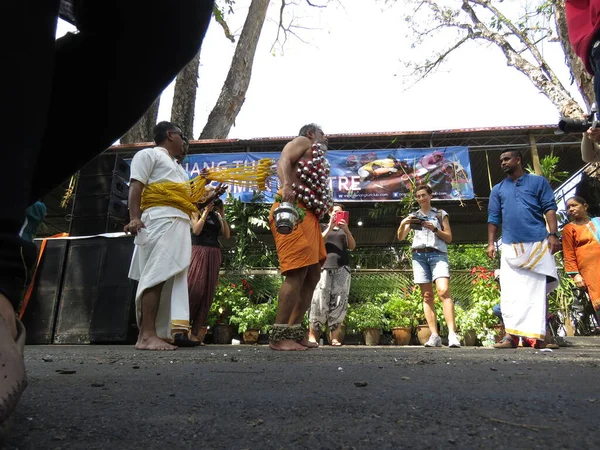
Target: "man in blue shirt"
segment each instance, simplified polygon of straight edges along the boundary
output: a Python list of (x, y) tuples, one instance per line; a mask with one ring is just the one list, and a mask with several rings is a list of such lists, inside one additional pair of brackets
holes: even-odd
[(522, 156), (519, 150), (502, 152), (500, 159), (502, 170), (508, 177), (493, 187), (488, 206), (488, 240), (487, 255), (492, 259), (496, 257), (495, 237), (498, 228), (502, 227), (501, 270), (501, 307), (507, 335), (495, 348), (513, 348), (517, 346), (519, 335), (528, 344), (538, 348), (542, 345), (546, 330), (546, 294), (556, 287), (558, 276), (552, 255), (560, 249), (560, 241), (558, 237), (556, 213), (557, 207), (552, 189), (544, 177), (524, 173), (521, 162)]

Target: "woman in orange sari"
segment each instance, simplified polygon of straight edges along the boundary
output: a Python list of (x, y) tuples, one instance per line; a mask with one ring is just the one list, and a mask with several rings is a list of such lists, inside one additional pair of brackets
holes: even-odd
[(597, 267), (600, 260), (600, 218), (590, 218), (587, 211), (588, 207), (586, 200), (579, 196), (574, 196), (567, 201), (567, 213), (573, 220), (562, 229), (562, 241), (565, 270), (568, 275), (572, 277), (577, 287), (586, 289), (595, 311), (600, 313), (600, 272)]

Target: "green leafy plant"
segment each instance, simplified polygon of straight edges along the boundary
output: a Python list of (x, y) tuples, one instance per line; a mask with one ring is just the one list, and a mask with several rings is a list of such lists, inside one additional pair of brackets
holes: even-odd
[[(270, 210), (270, 204), (261, 203), (264, 197), (264, 192), (254, 192), (253, 196), (250, 201), (246, 203), (229, 195), (227, 199), (227, 206), (225, 209), (225, 214), (232, 230), (232, 234), (235, 238), (235, 251), (232, 258), (226, 260), (231, 268), (240, 269), (251, 267), (262, 267), (261, 261), (270, 260), (273, 252), (262, 240), (258, 239), (255, 230), (262, 228), (269, 229), (268, 217)], [(250, 246), (259, 246), (261, 251), (257, 253), (249, 252)], [(251, 258), (251, 255), (258, 255), (258, 258)]]
[(242, 284), (228, 283), (221, 279), (217, 285), (213, 302), (210, 309), (207, 321), (209, 325), (222, 324), (228, 324), (231, 315), (235, 314), (250, 305), (250, 301), (249, 294)]
[(256, 304), (251, 304), (241, 309), (237, 310), (230, 316), (229, 320), (230, 324), (238, 326), (238, 332), (243, 333), (250, 329), (258, 329), (266, 333), (271, 328), (273, 323), (274, 323), (277, 310), (277, 304), (273, 302), (268, 303)]
[[(540, 159), (541, 175), (545, 177), (550, 183), (560, 183), (566, 179), (569, 175), (569, 172), (563, 171), (556, 171), (560, 158), (551, 153), (547, 155)], [(536, 174), (534, 169), (530, 164), (526, 168), (527, 172), (531, 174)]]
[(349, 305), (348, 312), (346, 318), (346, 329), (353, 332), (361, 332), (367, 329), (373, 328), (378, 329), (387, 329), (389, 322), (385, 314), (384, 304), (368, 301), (360, 304)]
[(389, 328), (402, 327), (407, 327), (411, 328), (415, 327), (418, 323), (413, 299), (404, 295), (399, 292), (393, 292), (389, 293), (378, 294), (378, 297), (386, 300), (384, 304), (384, 310), (389, 322)]
[(241, 280), (242, 284), (246, 283), (252, 292), (251, 297), (255, 303), (265, 303), (277, 298), (277, 294), (283, 281), (283, 277), (280, 275), (248, 275)]
[(458, 327), (463, 334), (471, 331), (475, 332), (479, 340), (483, 340), (487, 338), (492, 331), (492, 328), (499, 323), (498, 317), (494, 315), (492, 308), (496, 305), (500, 303), (500, 292), (498, 283), (495, 281), (493, 271), (480, 266), (473, 268), (471, 272), (473, 276), (473, 286), (470, 298), (460, 305), (456, 305), (456, 322)]
[(490, 259), (485, 252), (486, 245), (476, 245), (470, 244), (466, 245), (456, 244), (448, 246), (448, 258), (450, 267), (454, 270), (470, 269), (474, 267), (479, 266), (491, 269), (495, 261)]

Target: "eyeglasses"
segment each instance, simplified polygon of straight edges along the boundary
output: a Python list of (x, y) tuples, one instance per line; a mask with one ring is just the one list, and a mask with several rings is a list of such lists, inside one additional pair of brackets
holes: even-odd
[(184, 132), (178, 131), (170, 131), (171, 134), (175, 134), (180, 135), (181, 139), (187, 144), (189, 143), (189, 141), (187, 137), (182, 133)]

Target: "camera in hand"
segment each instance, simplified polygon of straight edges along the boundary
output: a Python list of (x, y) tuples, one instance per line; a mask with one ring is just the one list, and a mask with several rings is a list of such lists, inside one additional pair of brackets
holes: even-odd
[(594, 103), (589, 114), (583, 119), (577, 119), (562, 117), (558, 124), (558, 129), (564, 133), (582, 133), (586, 132), (590, 128), (596, 128), (597, 124), (597, 115), (596, 117), (597, 109), (596, 104)]
[(422, 225), (424, 221), (423, 219), (417, 218), (411, 218), (408, 223), (410, 224), (410, 229), (415, 230), (420, 230), (422, 229)]
[(213, 202), (214, 207), (219, 207), (223, 206), (223, 200), (219, 199), (221, 198), (216, 198)]

